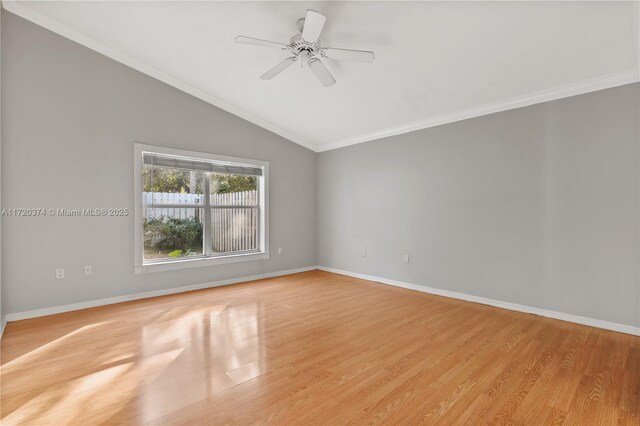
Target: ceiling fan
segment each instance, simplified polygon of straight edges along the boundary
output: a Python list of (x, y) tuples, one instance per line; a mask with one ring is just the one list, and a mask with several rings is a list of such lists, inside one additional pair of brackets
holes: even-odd
[(237, 36), (234, 40), (238, 43), (276, 48), (287, 51), (293, 55), (285, 59), (259, 77), (264, 80), (269, 80), (276, 76), (294, 63), (300, 60), (301, 66), (306, 62), (323, 86), (327, 87), (337, 83), (335, 79), (319, 58), (328, 58), (336, 60), (347, 60), (365, 62), (373, 62), (375, 57), (372, 51), (355, 50), (326, 47), (322, 47), (319, 38), (327, 18), (317, 11), (307, 10), (305, 18), (301, 18), (297, 22), (300, 33), (291, 37), (289, 44), (275, 42), (244, 36)]

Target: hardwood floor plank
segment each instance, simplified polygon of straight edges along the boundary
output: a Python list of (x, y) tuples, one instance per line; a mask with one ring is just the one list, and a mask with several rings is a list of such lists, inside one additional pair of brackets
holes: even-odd
[(472, 424), (515, 424), (536, 425), (605, 424), (640, 425), (640, 338), (632, 336), (383, 285), (320, 271), (311, 272), (119, 304), (10, 323), (1, 342), (0, 396), (2, 424), (198, 424), (352, 424)]

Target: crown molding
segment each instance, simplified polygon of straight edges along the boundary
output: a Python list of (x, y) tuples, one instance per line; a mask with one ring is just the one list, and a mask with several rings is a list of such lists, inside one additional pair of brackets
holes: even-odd
[(117, 50), (109, 47), (66, 26), (57, 21), (39, 13), (15, 0), (2, 0), (2, 7), (8, 11), (29, 21), (101, 54), (107, 57), (154, 78), (210, 104), (267, 130), (313, 151), (317, 152), (317, 145), (305, 139), (224, 101), (177, 78), (160, 71)]
[(502, 100), (491, 103), (408, 123), (365, 134), (352, 137), (317, 147), (317, 151), (321, 152), (335, 149), (428, 128), (495, 113), (574, 96), (633, 83), (640, 81), (640, 70), (635, 68), (598, 77), (554, 88)]
[[(620, 86), (640, 81), (640, 64), (633, 68), (553, 88), (501, 100), (494, 102), (395, 126), (320, 145), (311, 142), (303, 137), (292, 133), (218, 98), (179, 79), (164, 73), (117, 50), (111, 48), (21, 4), (21, 0), (0, 0), (4, 9), (51, 31), (158, 80), (289, 140), (315, 152), (322, 152), (433, 127), (504, 111)], [(638, 16), (637, 31), (640, 31), (640, 3), (635, 8)], [(638, 41), (638, 60), (640, 63), (640, 41)]]

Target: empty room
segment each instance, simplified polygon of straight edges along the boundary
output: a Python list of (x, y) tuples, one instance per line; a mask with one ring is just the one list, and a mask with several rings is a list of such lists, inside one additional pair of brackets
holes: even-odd
[(0, 423), (4, 425), (527, 425), (640, 425), (640, 1), (58, 1), (0, 0)]

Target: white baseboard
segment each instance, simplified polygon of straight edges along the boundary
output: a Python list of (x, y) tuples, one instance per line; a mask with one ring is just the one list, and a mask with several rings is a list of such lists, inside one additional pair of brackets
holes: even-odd
[(7, 322), (7, 320), (3, 318), (0, 322), (0, 339), (1, 341)]
[(73, 311), (95, 307), (130, 301), (197, 290), (222, 286), (268, 278), (304, 272), (317, 269), (316, 266), (305, 267), (236, 278), (218, 281), (152, 291), (100, 299), (77, 303), (40, 309), (6, 314), (4, 323), (9, 322)]
[(441, 296), (473, 302), (505, 309), (532, 314), (555, 319), (628, 334), (640, 336), (640, 327), (636, 327), (629, 325), (616, 323), (585, 317), (538, 308), (471, 295), (414, 284), (373, 276), (322, 266), (318, 266), (319, 270), (377, 282), (384, 284), (418, 291)]
[(616, 323), (585, 317), (538, 308), (507, 302), (440, 289), (414, 284), (322, 266), (305, 267), (231, 279), (133, 294), (41, 309), (7, 314), (0, 327), (0, 339), (7, 322), (32, 318), (95, 307), (130, 301), (196, 290), (228, 285), (261, 279), (298, 273), (318, 269), (324, 271), (422, 292), (472, 302), (520, 312), (532, 314), (574, 323), (640, 336), (640, 327)]

